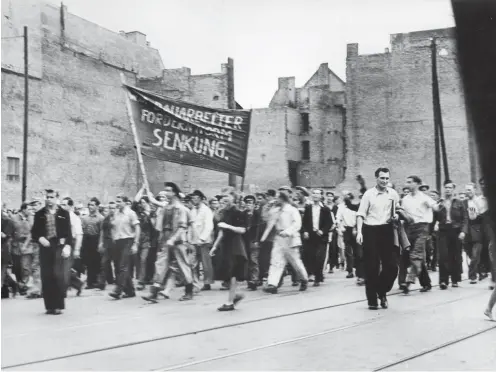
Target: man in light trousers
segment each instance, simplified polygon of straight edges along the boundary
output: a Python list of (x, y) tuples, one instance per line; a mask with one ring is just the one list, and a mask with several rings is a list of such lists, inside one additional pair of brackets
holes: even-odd
[(285, 266), (289, 263), (297, 273), (301, 282), (300, 287), (300, 291), (306, 291), (308, 283), (308, 276), (305, 268), (300, 256), (300, 248), (302, 244), (300, 233), (301, 227), (301, 217), (299, 211), (289, 203), (289, 196), (285, 193), (279, 193), (279, 199), (280, 207), (275, 211), (274, 216), (269, 223), (261, 239), (261, 243), (265, 240), (273, 228), (277, 231), (274, 240), (268, 279), (268, 286), (263, 290), (268, 293), (276, 294), (278, 285), (284, 270)]

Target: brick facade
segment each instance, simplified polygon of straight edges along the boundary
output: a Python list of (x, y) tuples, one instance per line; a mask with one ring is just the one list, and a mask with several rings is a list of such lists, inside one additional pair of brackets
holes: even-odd
[(347, 123), (346, 127), (347, 161), (346, 181), (340, 186), (356, 188), (355, 176), (361, 174), (370, 186), (374, 184), (374, 170), (380, 166), (387, 166), (391, 169), (393, 182), (398, 186), (402, 186), (407, 175), (417, 175), (430, 185), (435, 186), (435, 158), (430, 37), (437, 37), (437, 50), (442, 54), (437, 56), (441, 104), (450, 174), (451, 178), (458, 184), (463, 184), (475, 178), (476, 168), (473, 158), (474, 151), (469, 144), (469, 138), (462, 86), (456, 62), (456, 48), (453, 29), (441, 29), (401, 34), (391, 34), (391, 50), (381, 54), (363, 55), (358, 54), (358, 44), (349, 44), (347, 54), (347, 74), (346, 95)]
[[(27, 24), (29, 28), (30, 69), (28, 159), (27, 198), (40, 195), (45, 187), (58, 188), (63, 196), (70, 195), (76, 200), (85, 202), (90, 196), (97, 196), (104, 201), (112, 199), (120, 192), (133, 196), (140, 182), (136, 154), (125, 105), (125, 93), (121, 84), (120, 74), (124, 72), (127, 82), (177, 98), (212, 107), (228, 108), (227, 85), (227, 64), (223, 64), (220, 73), (194, 76), (187, 68), (165, 70), (159, 53), (146, 42), (146, 36), (139, 32), (115, 33), (69, 13), (66, 9), (32, 0), (20, 2), (12, 0), (2, 2), (2, 36), (22, 35), (22, 25)], [(21, 180), (7, 180), (7, 157), (18, 157), (22, 166), (22, 145), (24, 100), (22, 38), (15, 47), (2, 42), (2, 145), (2, 201), (15, 208), (21, 201)], [(187, 191), (200, 187), (211, 195), (227, 184), (228, 175), (222, 173), (145, 159), (148, 178), (154, 193), (161, 189), (165, 180), (175, 181)]]

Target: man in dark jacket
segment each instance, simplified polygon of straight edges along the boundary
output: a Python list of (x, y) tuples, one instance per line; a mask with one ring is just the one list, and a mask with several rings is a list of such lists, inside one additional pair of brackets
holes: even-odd
[(446, 290), (451, 276), (452, 287), (458, 287), (458, 283), (461, 281), (462, 265), (462, 243), (468, 232), (468, 215), (467, 210), (463, 202), (454, 196), (454, 192), (456, 185), (450, 180), (444, 181), (444, 193), (445, 197), (442, 201), (437, 216), (439, 225), (438, 236), (439, 268), (439, 281), (441, 289)]
[(322, 190), (316, 189), (312, 193), (313, 205), (306, 205), (303, 215), (302, 224), (302, 228), (304, 243), (304, 262), (307, 269), (315, 275), (315, 281), (314, 286), (319, 286), (323, 279), (323, 273), (326, 254), (326, 248), (329, 236), (329, 231), (332, 225), (329, 207), (322, 204), (322, 200), (323, 194)]
[(65, 307), (65, 299), (66, 287), (64, 277), (64, 260), (70, 257), (71, 251), (72, 237), (70, 217), (69, 212), (61, 208), (57, 205), (58, 193), (50, 189), (46, 189), (46, 206), (37, 212), (36, 212), (32, 229), (32, 241), (39, 243), (40, 247), (39, 251), (43, 297), (47, 314), (59, 315)]

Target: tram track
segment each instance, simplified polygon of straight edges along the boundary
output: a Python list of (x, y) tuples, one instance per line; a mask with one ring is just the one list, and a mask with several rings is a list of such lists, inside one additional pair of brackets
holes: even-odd
[(404, 363), (421, 357), (446, 348), (472, 338), (493, 330), (496, 330), (496, 324), (490, 327), (470, 334), (450, 341), (444, 343), (411, 355), (400, 359), (394, 362), (383, 365), (372, 370), (372, 372), (384, 371), (396, 366)]
[[(376, 323), (384, 319), (387, 315), (381, 315), (381, 316), (348, 325), (333, 328), (323, 331), (310, 334), (259, 346), (212, 357), (180, 364), (153, 369), (153, 371), (173, 371), (200, 365), (247, 354), (272, 348), (299, 342), (335, 333)], [(468, 297), (446, 301), (434, 306), (439, 306), (446, 305), (465, 300), (479, 295), (479, 294)], [(483, 333), (496, 327), (496, 325), (494, 326), (459, 340), (459, 342)], [(407, 311), (401, 315), (411, 315), (425, 310), (423, 309), (417, 309), (412, 311)], [(413, 357), (407, 357), (398, 362), (392, 363), (390, 367), (403, 363), (405, 361), (413, 359)], [(431, 352), (440, 349), (437, 347), (428, 352)], [(384, 369), (383, 367), (379, 367), (382, 369), (374, 369), (373, 372)], [(453, 342), (451, 343), (446, 343), (446, 346), (450, 346)]]
[[(186, 332), (151, 338), (143, 340), (127, 342), (109, 346), (47, 358), (31, 361), (3, 366), (2, 369), (10, 369), (40, 364), (83, 356), (136, 346), (144, 344), (151, 343), (173, 339), (195, 335), (248, 325), (258, 323), (316, 312), (326, 310), (342, 307), (365, 302), (365, 298), (341, 303), (323, 306), (281, 314), (268, 316), (229, 324), (212, 327)], [(321, 333), (323, 335), (361, 326), (374, 322), (382, 318), (382, 317), (371, 319), (358, 323), (325, 331), (318, 334), (303, 336), (302, 340), (309, 338), (318, 337)], [(273, 296), (267, 296), (267, 298), (287, 297), (293, 293), (284, 293), (284, 294)], [(297, 342), (300, 338), (295, 340), (282, 341), (281, 346), (285, 343)], [(401, 295), (403, 292), (396, 292), (389, 295), (389, 297), (394, 296)], [(410, 292), (416, 292), (421, 289), (414, 289)], [(294, 295), (301, 294), (297, 291)], [(258, 347), (255, 351), (264, 347)], [(241, 353), (247, 353), (251, 350), (249, 350)], [(438, 287), (438, 285), (434, 285), (433, 288)]]

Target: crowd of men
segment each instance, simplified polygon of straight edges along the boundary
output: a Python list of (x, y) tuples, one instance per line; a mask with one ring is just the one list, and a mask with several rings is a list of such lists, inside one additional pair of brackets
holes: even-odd
[(176, 184), (166, 181), (164, 190), (155, 196), (143, 186), (133, 200), (121, 194), (104, 206), (96, 197), (90, 199), (86, 209), (68, 197), (60, 199), (56, 190), (46, 190), (44, 203), (40, 200), (23, 203), (18, 211), (2, 210), (2, 299), (18, 293), (29, 298), (43, 298), (47, 314), (62, 314), (67, 291), (73, 288), (78, 296), (82, 290), (105, 289), (107, 285), (115, 285), (109, 295), (116, 300), (135, 297), (137, 291), (143, 291), (142, 299), (153, 303), (169, 298), (174, 287), (184, 287), (183, 301), (193, 300), (196, 292), (212, 290), (215, 280), (221, 281), (221, 289), (229, 291), (227, 301), (217, 310), (230, 312), (245, 296), (237, 291), (238, 283), (246, 281), (248, 291), (261, 289), (270, 294), (276, 294), (286, 275), (291, 275), (291, 285), (305, 292), (310, 282), (317, 288), (324, 280), (324, 274), (346, 269), (348, 279), (356, 278), (356, 285), (365, 285), (369, 309), (388, 308), (387, 294), (398, 277), (398, 285), (406, 295), (418, 277), (422, 292), (431, 291), (432, 285), (428, 271), (439, 271), (440, 290), (459, 286), (463, 269), (463, 251), (467, 256), (470, 283), (477, 283), (491, 275), (492, 298), (485, 313), (491, 318), (496, 295), (496, 274), (494, 234), (489, 218), (483, 180), (479, 180), (482, 194), (477, 195), (476, 184), (470, 183), (459, 193), (452, 181), (446, 180), (442, 193), (430, 189), (416, 176), (408, 177), (400, 196), (391, 185), (389, 169), (380, 167), (375, 173), (377, 185), (367, 190), (361, 177), (357, 178), (361, 186), (358, 197), (347, 191), (338, 192), (287, 186), (254, 195), (241, 195), (232, 188), (227, 188), (210, 200), (199, 190), (185, 196)]

